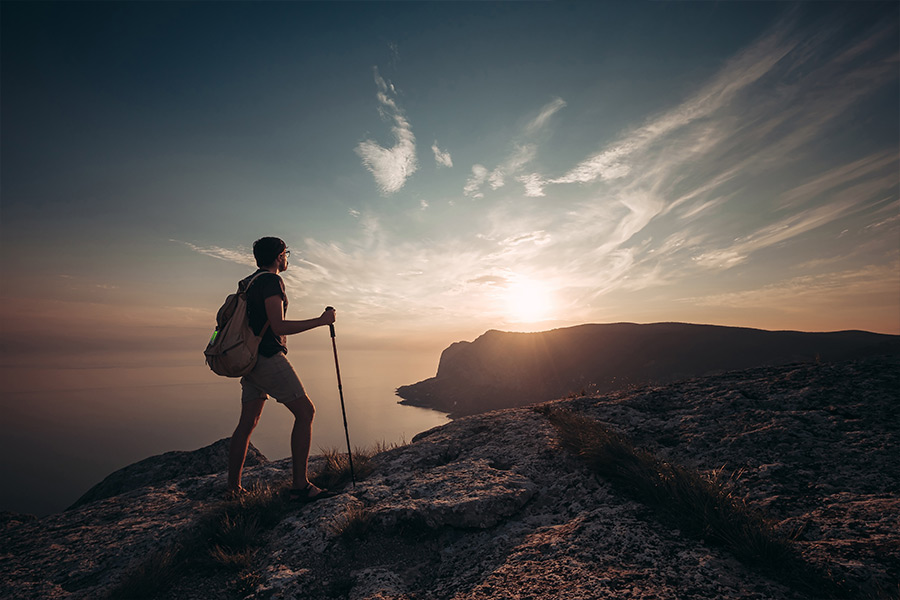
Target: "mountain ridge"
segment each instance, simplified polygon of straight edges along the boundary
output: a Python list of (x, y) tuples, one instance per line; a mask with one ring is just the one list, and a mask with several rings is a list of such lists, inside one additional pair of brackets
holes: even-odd
[(489, 330), (471, 342), (454, 342), (442, 352), (435, 377), (397, 388), (401, 403), (444, 411), (454, 417), (529, 404), (583, 392), (604, 393), (634, 385), (663, 384), (686, 378), (762, 366), (803, 362), (846, 360), (881, 354), (900, 355), (900, 336), (855, 330), (831, 332), (772, 331), (752, 328), (670, 322), (645, 324), (622, 323), (588, 324), (529, 333)]

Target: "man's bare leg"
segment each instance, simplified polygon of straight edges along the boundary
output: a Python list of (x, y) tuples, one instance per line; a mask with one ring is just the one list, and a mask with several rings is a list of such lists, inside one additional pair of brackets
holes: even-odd
[(307, 488), (310, 484), (308, 477), (308, 462), (311, 445), (312, 425), (315, 413), (315, 408), (308, 396), (283, 403), (293, 414), (295, 419), (291, 435), (291, 445), (293, 474), (293, 489), (298, 490)]
[(242, 473), (251, 435), (258, 422), (265, 403), (265, 399), (256, 399), (242, 404), (242, 408), (239, 422), (230, 440), (228, 470), (228, 492), (238, 492), (241, 488)]

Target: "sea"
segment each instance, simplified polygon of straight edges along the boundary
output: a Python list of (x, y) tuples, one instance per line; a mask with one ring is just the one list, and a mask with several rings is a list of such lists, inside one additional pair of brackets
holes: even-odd
[[(93, 362), (84, 365), (28, 366), (0, 366), (0, 380), (5, 382), (2, 402), (4, 435), (0, 437), (0, 510), (42, 516), (63, 510), (111, 472), (153, 455), (176, 450), (194, 450), (231, 436), (240, 414), (240, 385), (238, 380), (215, 376), (195, 355), (190, 357), (169, 357), (167, 361)], [(351, 447), (364, 449), (408, 443), (418, 433), (450, 422), (445, 413), (400, 404), (395, 388), (433, 376), (437, 370), (438, 355), (412, 350), (378, 351), (352, 348), (340, 349), (336, 366), (332, 348), (312, 350), (301, 348), (288, 354), (316, 408), (311, 454), (333, 449), (347, 451), (337, 374), (339, 368)], [(285, 407), (269, 399), (250, 442), (272, 461), (290, 456), (289, 440), (293, 417)]]

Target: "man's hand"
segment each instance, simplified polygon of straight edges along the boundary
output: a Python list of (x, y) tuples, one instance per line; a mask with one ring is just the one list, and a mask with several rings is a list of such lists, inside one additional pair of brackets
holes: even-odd
[(336, 314), (333, 308), (329, 307), (324, 311), (320, 317), (303, 320), (284, 320), (283, 315), (283, 302), (281, 297), (276, 295), (266, 298), (265, 303), (266, 311), (270, 326), (271, 331), (278, 336), (297, 334), (318, 327), (326, 325), (330, 325), (334, 323)]

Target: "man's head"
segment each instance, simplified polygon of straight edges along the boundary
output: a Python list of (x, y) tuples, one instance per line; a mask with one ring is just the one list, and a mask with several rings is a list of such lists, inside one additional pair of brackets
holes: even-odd
[(286, 250), (286, 245), (284, 241), (275, 237), (263, 237), (254, 242), (253, 247), (253, 253), (258, 267), (263, 268), (272, 267)]

